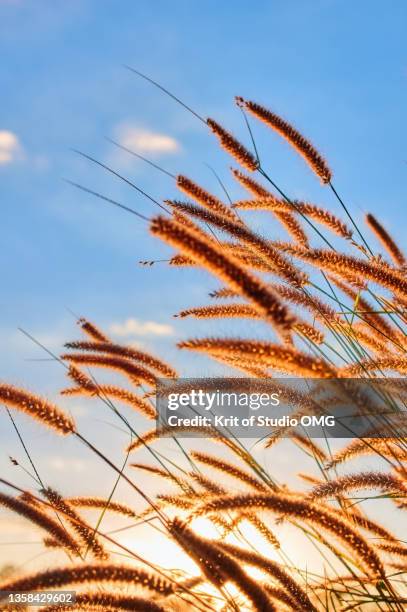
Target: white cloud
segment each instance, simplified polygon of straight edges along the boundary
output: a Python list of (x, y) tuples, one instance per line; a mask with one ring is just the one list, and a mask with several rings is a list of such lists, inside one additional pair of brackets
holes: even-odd
[(136, 152), (150, 154), (169, 154), (176, 153), (180, 148), (178, 141), (169, 135), (153, 132), (152, 131), (128, 125), (127, 126), (123, 126), (118, 130), (119, 134), (119, 143), (123, 146), (133, 150)]
[(154, 321), (141, 321), (133, 318), (129, 318), (124, 323), (113, 323), (110, 327), (111, 333), (121, 337), (138, 336), (166, 336), (174, 334), (174, 330), (171, 325), (159, 323)]
[(14, 162), (20, 158), (22, 153), (22, 148), (17, 135), (10, 131), (6, 130), (0, 130), (0, 165), (4, 164), (3, 165)]

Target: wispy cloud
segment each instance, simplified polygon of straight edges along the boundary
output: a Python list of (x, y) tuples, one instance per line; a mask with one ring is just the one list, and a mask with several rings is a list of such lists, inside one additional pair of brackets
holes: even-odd
[(127, 124), (120, 126), (117, 130), (119, 138), (119, 143), (123, 146), (142, 154), (152, 154), (156, 155), (165, 154), (172, 154), (180, 151), (180, 145), (178, 141), (171, 136)]
[(6, 130), (0, 130), (0, 165), (8, 164), (21, 159), (23, 150), (19, 140), (16, 134), (10, 131)]
[(170, 325), (152, 321), (141, 321), (134, 318), (130, 318), (122, 323), (113, 323), (110, 327), (110, 332), (115, 335), (120, 337), (143, 336), (166, 336), (175, 334), (174, 328)]

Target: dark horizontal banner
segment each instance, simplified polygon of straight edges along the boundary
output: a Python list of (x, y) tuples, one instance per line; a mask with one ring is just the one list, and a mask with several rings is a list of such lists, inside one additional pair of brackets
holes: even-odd
[(160, 436), (191, 437), (237, 437), (260, 438), (276, 436), (289, 437), (293, 432), (315, 438), (366, 438), (407, 438), (407, 378), (353, 379), (308, 379), (286, 378), (260, 379), (236, 378), (186, 378), (177, 380), (159, 379), (157, 386), (157, 426)]

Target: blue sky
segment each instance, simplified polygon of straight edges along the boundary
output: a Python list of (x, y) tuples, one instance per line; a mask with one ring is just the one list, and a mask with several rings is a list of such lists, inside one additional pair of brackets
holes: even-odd
[[(57, 352), (63, 341), (77, 334), (70, 310), (91, 319), (127, 340), (138, 341), (187, 367), (175, 354), (174, 341), (194, 330), (192, 323), (174, 321), (171, 316), (183, 307), (207, 303), (207, 291), (219, 284), (201, 272), (169, 269), (161, 263), (152, 268), (139, 267), (137, 260), (163, 258), (170, 251), (149, 236), (143, 222), (70, 187), (62, 179), (68, 177), (150, 215), (158, 211), (132, 189), (71, 151), (75, 147), (109, 164), (157, 199), (176, 196), (174, 181), (133, 158), (120, 153), (105, 140), (105, 135), (138, 146), (139, 151), (173, 172), (185, 173), (220, 195), (219, 185), (205, 163), (214, 167), (234, 197), (240, 193), (229, 175), (230, 161), (201, 123), (149, 84), (123, 68), (123, 63), (135, 66), (175, 92), (202, 115), (216, 118), (248, 143), (247, 133), (232, 98), (238, 94), (258, 101), (284, 115), (308, 135), (325, 154), (334, 172), (334, 182), (359, 221), (368, 210), (378, 215), (401, 244), (406, 244), (405, 218), (407, 163), (405, 128), (407, 65), (405, 34), (407, 7), (405, 1), (275, 0), (251, 2), (128, 1), (114, 2), (92, 0), (0, 0), (1, 107), (0, 120), (0, 179), (2, 218), (0, 326), (0, 377), (51, 393), (61, 385), (62, 373), (55, 363), (30, 361), (45, 356), (16, 330), (22, 326)], [(305, 165), (278, 137), (256, 124), (255, 136), (270, 173), (288, 193), (339, 210), (328, 189), (321, 187)], [(2, 438), (10, 433), (9, 425), (2, 422)], [(34, 446), (41, 448), (42, 434), (32, 440)], [(216, 328), (226, 332), (232, 327), (226, 323)], [(216, 329), (208, 323), (206, 334)]]
[[(382, 2), (369, 0), (356, 3), (331, 0), (293, 1), (246, 2), (125, 2), (9, 0), (0, 2), (0, 34), (2, 106), (0, 130), (14, 133), (20, 145), (11, 162), (0, 164), (2, 220), (2, 268), (1, 331), (7, 350), (2, 372), (8, 375), (32, 349), (25, 341), (15, 340), (14, 331), (19, 325), (40, 336), (67, 335), (74, 321), (66, 308), (107, 325), (131, 318), (175, 324), (168, 316), (186, 305), (204, 303), (206, 290), (217, 282), (194, 271), (168, 270), (163, 264), (151, 269), (139, 268), (137, 260), (161, 257), (169, 250), (148, 236), (144, 223), (77, 191), (62, 181), (65, 177), (82, 183), (151, 215), (156, 209), (126, 185), (71, 152), (74, 147), (112, 165), (157, 199), (175, 196), (174, 182), (133, 158), (119, 154), (103, 137), (123, 138), (126, 129), (168, 136), (179, 144), (177, 150), (144, 153), (174, 172), (184, 172), (219, 194), (219, 187), (205, 163), (214, 166), (233, 194), (237, 193), (228, 171), (230, 161), (201, 124), (157, 90), (123, 68), (122, 63), (132, 64), (170, 88), (204, 116), (214, 116), (248, 141), (241, 116), (233, 104), (234, 95), (241, 94), (264, 103), (287, 117), (315, 141), (333, 167), (335, 183), (359, 220), (368, 209), (380, 216), (401, 243), (407, 234), (400, 216), (405, 206), (407, 161), (404, 133), (406, 100), (407, 64), (404, 30), (407, 14), (405, 1), (393, 1), (385, 9)], [(321, 187), (302, 162), (279, 138), (256, 124), (255, 133), (270, 172), (288, 192), (337, 209), (329, 191)], [(24, 364), (27, 376), (40, 374), (37, 365)], [(164, 344), (173, 344), (171, 337), (163, 337)]]

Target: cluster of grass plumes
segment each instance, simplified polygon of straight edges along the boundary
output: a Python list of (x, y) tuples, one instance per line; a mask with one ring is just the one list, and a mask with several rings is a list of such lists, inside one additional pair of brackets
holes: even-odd
[[(87, 319), (77, 321), (86, 338), (67, 343), (62, 358), (70, 385), (60, 393), (65, 396), (91, 398), (109, 411), (129, 436), (124, 447), (126, 462), (118, 467), (109, 457), (111, 453), (86, 440), (70, 416), (54, 403), (7, 384), (0, 384), (0, 401), (9, 409), (21, 411), (58, 434), (74, 435), (139, 496), (134, 504), (115, 499), (115, 487), (110, 496), (65, 496), (42, 483), (35, 492), (0, 493), (0, 505), (28, 521), (42, 533), (45, 550), (70, 558), (46, 570), (2, 580), (0, 590), (48, 590), (74, 586), (78, 591), (76, 609), (115, 610), (260, 612), (362, 610), (403, 611), (407, 600), (407, 548), (396, 532), (407, 510), (407, 436), (404, 413), (396, 401), (405, 402), (407, 363), (407, 301), (406, 260), (402, 250), (373, 214), (365, 217), (370, 236), (366, 239), (332, 185), (332, 171), (316, 147), (289, 123), (260, 104), (237, 98), (242, 113), (259, 119), (293, 146), (324, 185), (328, 185), (347, 215), (344, 220), (329, 206), (299, 201), (281, 190), (260, 159), (251, 129), (254, 154), (215, 120), (198, 117), (218, 139), (222, 148), (246, 171), (231, 169), (235, 188), (243, 190), (237, 199), (221, 198), (184, 175), (172, 175), (179, 190), (195, 203), (165, 200), (165, 215), (151, 218), (150, 233), (176, 251), (166, 260), (174, 276), (189, 266), (209, 273), (221, 283), (209, 294), (216, 302), (197, 306), (185, 303), (176, 318), (193, 318), (203, 333), (178, 341), (178, 348), (221, 363), (243, 385), (248, 377), (257, 378), (257, 388), (272, 384), (276, 375), (313, 379), (320, 386), (343, 383), (345, 395), (353, 393), (345, 378), (386, 379), (385, 405), (398, 408), (397, 419), (334, 450), (327, 440), (313, 440), (303, 431), (289, 430), (287, 476), (282, 479), (274, 474), (274, 456), (283, 440), (283, 429), (273, 430), (262, 443), (268, 460), (261, 462), (254, 447), (210, 424), (178, 427), (179, 439), (172, 439), (174, 429), (164, 424), (151, 428), (151, 419), (156, 418), (156, 383), (166, 377), (169, 390), (189, 392), (193, 381), (180, 381), (174, 366), (142, 349), (118, 344)], [(101, 527), (107, 513), (124, 522), (117, 532), (143, 525), (171, 542), (196, 565), (193, 573), (176, 571), (177, 557), (171, 559), (172, 570), (165, 570), (138, 551), (137, 544), (127, 547)], [(283, 399), (295, 405), (297, 415), (322, 415), (327, 404), (335, 409), (335, 396), (326, 401), (279, 384)], [(308, 544), (319, 559), (316, 570), (308, 560), (293, 565), (290, 558)], [(376, 498), (400, 519), (388, 525), (374, 514)], [(211, 329), (227, 320), (236, 325), (236, 332), (229, 336)], [(349, 470), (349, 463), (361, 459), (373, 467)], [(145, 475), (156, 485), (155, 495), (144, 492)], [(261, 235), (255, 228), (262, 210), (267, 213)], [(206, 439), (204, 451), (199, 440), (182, 441), (182, 433)], [(211, 537), (201, 536), (202, 521), (209, 524)], [(365, 395), (353, 397), (359, 409), (365, 406)], [(384, 254), (370, 248), (371, 241), (384, 248)], [(133, 459), (144, 451), (149, 462)], [(116, 384), (103, 380), (106, 374), (117, 379)]]
[(256, 508), (265, 511), (269, 510), (281, 514), (296, 517), (328, 531), (349, 547), (353, 554), (358, 555), (361, 562), (368, 572), (372, 572), (376, 577), (384, 577), (384, 570), (378, 555), (363, 536), (357, 533), (355, 529), (341, 517), (331, 512), (330, 508), (319, 504), (312, 504), (302, 497), (277, 492), (265, 494), (249, 494), (233, 496), (226, 495), (201, 506), (197, 510), (198, 515), (220, 511), (247, 508), (252, 509)]
[(77, 535), (80, 542), (83, 548), (91, 552), (95, 559), (100, 560), (104, 560), (108, 558), (108, 555), (105, 550), (99, 539), (92, 528), (84, 522), (68, 501), (67, 503), (58, 492), (48, 487), (40, 492), (50, 503), (57, 513), (61, 512), (70, 524), (73, 530)]
[[(150, 419), (154, 419), (156, 415), (155, 405), (145, 395), (143, 391), (143, 385), (147, 385), (154, 389), (158, 377), (167, 378), (177, 378), (177, 371), (167, 363), (145, 351), (129, 346), (114, 343), (108, 337), (98, 330), (96, 335), (94, 325), (86, 321), (86, 328), (80, 326), (86, 334), (91, 336), (92, 341), (74, 341), (66, 343), (65, 347), (71, 351), (80, 351), (64, 353), (61, 358), (70, 364), (67, 371), (73, 386), (62, 390), (61, 394), (67, 396), (85, 396), (98, 398), (108, 403), (117, 402), (127, 405)], [(94, 367), (115, 371), (124, 377), (130, 384), (131, 388), (117, 385), (99, 383), (93, 372)], [(88, 331), (90, 325), (92, 333)]]

